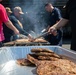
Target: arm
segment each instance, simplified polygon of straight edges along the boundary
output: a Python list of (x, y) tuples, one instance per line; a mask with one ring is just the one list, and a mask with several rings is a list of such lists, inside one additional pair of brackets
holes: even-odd
[(62, 18), (60, 21), (51, 27), (49, 28), (48, 32), (54, 34), (58, 33), (57, 32), (56, 30), (66, 25), (69, 21), (70, 20), (64, 19)]
[(20, 32), (22, 34), (28, 36), (28, 37), (31, 41), (33, 39), (31, 35), (27, 33), (24, 29), (20, 28), (22, 27), (16, 23), (15, 26)]
[(11, 16), (9, 17), (11, 21), (14, 25), (19, 31), (20, 33), (27, 36), (31, 39), (33, 37), (29, 34), (22, 28), (21, 27), (19, 24), (19, 22), (16, 18), (15, 16)]
[(23, 28), (22, 23), (18, 20), (17, 19), (18, 23), (23, 30)]
[(19, 32), (16, 28), (9, 19), (6, 23), (5, 21), (6, 26), (12, 30), (13, 30), (15, 34), (19, 34)]
[(22, 28), (21, 27), (18, 22), (19, 22), (16, 18), (15, 16), (10, 16), (9, 18), (14, 25), (19, 31), (21, 34), (28, 36), (28, 33)]
[[(32, 39), (32, 36), (26, 32), (19, 25), (16, 25), (16, 27), (12, 24), (12, 22), (9, 20), (7, 22), (5, 22), (6, 26), (9, 28), (14, 31), (15, 34), (19, 34), (19, 31), (18, 30), (20, 30), (22, 34), (27, 35), (29, 39)], [(18, 28), (16, 29), (16, 27)], [(17, 30), (17, 29), (19, 29)]]
[(0, 18), (3, 23), (5, 23), (7, 27), (13, 30), (15, 34), (19, 34), (19, 32), (14, 26), (9, 19), (7, 14), (6, 11), (6, 10), (3, 5), (0, 5)]
[(53, 26), (57, 29), (56, 30), (66, 25), (69, 21), (70, 20), (64, 19), (63, 18)]

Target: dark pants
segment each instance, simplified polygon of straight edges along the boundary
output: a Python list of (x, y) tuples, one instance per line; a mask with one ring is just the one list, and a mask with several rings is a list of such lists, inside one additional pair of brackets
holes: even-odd
[[(55, 36), (52, 34), (50, 34), (44, 37), (44, 39), (48, 41), (51, 45), (58, 45), (62, 39), (62, 32), (60, 31), (59, 30), (57, 36)], [(60, 44), (60, 46), (61, 46), (61, 45)]]
[(3, 45), (2, 41), (1, 43), (0, 41), (0, 47), (4, 46)]
[(73, 38), (71, 42), (71, 50), (72, 50), (76, 51), (76, 39)]
[(70, 15), (70, 20), (69, 18), (70, 22), (69, 20), (71, 26), (72, 34), (71, 47), (72, 50), (76, 51), (76, 8), (72, 11), (71, 12), (69, 15)]

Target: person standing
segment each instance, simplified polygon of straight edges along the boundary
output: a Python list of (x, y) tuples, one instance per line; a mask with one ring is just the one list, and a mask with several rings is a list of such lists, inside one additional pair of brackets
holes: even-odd
[[(18, 21), (20, 20), (16, 19), (16, 18), (13, 14), (12, 16), (12, 12), (10, 8), (8, 7), (6, 7), (6, 11), (9, 18), (16, 28), (18, 29), (20, 33), (25, 35), (31, 38), (31, 34), (30, 36), (25, 30), (23, 30), (22, 24)], [(8, 28), (7, 26), (3, 25), (4, 30), (2, 31), (4, 31), (5, 39), (3, 42), (5, 43), (8, 42), (18, 39), (18, 36), (16, 34), (15, 37), (13, 31)], [(14, 36), (14, 37), (11, 41), (11, 37)], [(8, 33), (9, 31), (9, 35)]]
[[(20, 24), (21, 28), (23, 28), (23, 21), (25, 20), (23, 18), (22, 15), (24, 15), (23, 11), (22, 10), (21, 7), (18, 6), (14, 7), (13, 13), (14, 15), (17, 18), (18, 22)], [(21, 24), (20, 23), (21, 23)], [(21, 25), (22, 24), (22, 25)]]
[(34, 28), (33, 24), (30, 20), (28, 14), (29, 13), (25, 13), (23, 12), (21, 7), (20, 6), (16, 6), (15, 8), (14, 6), (14, 11), (13, 11), (16, 18), (22, 23), (23, 29), (29, 33), (34, 30)]
[[(9, 19), (7, 14), (6, 11), (6, 10), (2, 4), (0, 4), (0, 48), (2, 45), (2, 41), (5, 39), (3, 31), (3, 26), (2, 26), (4, 22), (5, 24), (8, 28), (9, 28), (14, 31), (15, 34), (19, 34), (19, 32), (16, 27), (15, 27)], [(1, 3), (2, 0), (0, 0)]]
[[(47, 17), (48, 22), (47, 20), (47, 23), (48, 25), (46, 30), (48, 30), (48, 28), (52, 26), (61, 20), (62, 17), (59, 9), (55, 7), (50, 3), (47, 3), (45, 6), (45, 8), (48, 13), (46, 13), (50, 15)], [(62, 46), (62, 30), (60, 29), (57, 30), (57, 35), (54, 35), (50, 34), (44, 37), (48, 42), (50, 42), (51, 45), (57, 45)]]
[[(14, 8), (13, 13), (15, 21), (16, 19), (17, 21), (19, 25), (20, 26), (17, 25), (18, 30), (19, 28), (20, 33), (25, 35), (28, 36), (29, 39), (33, 40), (33, 37), (31, 36), (32, 35), (27, 32), (28, 31), (29, 31), (30, 27), (28, 28), (27, 31), (22, 27), (25, 27), (23, 26), (25, 22), (25, 21), (23, 17), (24, 14), (21, 8), (22, 7), (17, 6), (15, 7)], [(20, 25), (21, 22), (22, 25)], [(20, 27), (21, 27), (21, 28), (20, 29)]]
[(69, 22), (71, 26), (72, 34), (71, 45), (71, 49), (76, 51), (76, 0), (69, 0), (66, 5), (65, 10), (65, 14), (63, 18), (57, 23), (51, 27), (49, 28), (48, 32), (53, 34), (56, 33), (56, 30), (66, 25), (67, 25), (68, 21)]
[[(10, 29), (3, 23), (3, 32), (5, 37), (5, 41), (4, 39), (3, 43), (10, 42), (11, 35), (12, 37), (14, 34), (14, 32)], [(9, 7), (5, 7), (8, 17), (12, 14), (12, 12), (10, 8)], [(9, 19), (10, 19), (10, 18), (9, 17)], [(8, 35), (8, 33), (9, 33), (9, 34)]]

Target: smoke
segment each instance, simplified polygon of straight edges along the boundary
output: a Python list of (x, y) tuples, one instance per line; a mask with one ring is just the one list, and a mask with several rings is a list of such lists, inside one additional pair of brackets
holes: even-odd
[(30, 7), (28, 7), (29, 2), (26, 6), (25, 5), (23, 9), (26, 14), (26, 15), (30, 20), (34, 27), (34, 29), (35, 33), (40, 34), (43, 29), (44, 29), (47, 24), (45, 21), (44, 17), (45, 11), (45, 6), (44, 8), (45, 3), (47, 3), (52, 2), (50, 3), (54, 4), (56, 0), (33, 0), (33, 5), (32, 3)]
[(44, 13), (43, 10), (44, 9), (40, 9), (43, 7), (43, 2), (40, 1), (42, 0), (33, 0), (33, 5), (32, 3), (31, 7), (27, 8), (28, 5), (24, 7), (26, 8), (22, 9), (25, 10), (26, 15), (30, 20), (32, 24), (34, 27), (34, 32), (38, 34), (39, 34), (42, 29), (43, 29), (45, 24), (43, 23), (45, 23), (43, 18), (41, 17), (43, 17), (42, 14)]
[[(32, 24), (29, 24), (34, 26), (34, 31), (36, 34), (40, 34), (43, 29), (44, 29), (47, 24), (45, 21), (44, 17), (45, 11), (45, 6), (44, 8), (45, 3), (47, 3), (52, 2), (50, 3), (54, 4), (56, 0), (32, 0), (24, 1), (24, 0), (22, 1), (26, 3), (21, 4), (20, 7), (21, 5), (24, 12), (27, 17), (27, 19), (28, 17), (31, 23)], [(17, 5), (18, 7), (18, 4), (15, 4), (15, 7)], [(18, 1), (17, 0), (17, 2), (18, 2)], [(19, 1), (19, 3), (20, 3), (20, 2)], [(30, 29), (31, 29), (31, 28), (30, 27)]]

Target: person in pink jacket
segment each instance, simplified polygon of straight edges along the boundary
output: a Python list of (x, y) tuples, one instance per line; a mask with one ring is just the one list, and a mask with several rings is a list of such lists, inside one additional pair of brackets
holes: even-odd
[[(19, 32), (9, 19), (7, 14), (6, 11), (6, 10), (2, 4), (0, 4), (0, 48), (2, 46), (2, 42), (5, 38), (4, 39), (3, 26), (2, 26), (4, 22), (5, 24), (8, 28), (9, 28), (14, 31), (15, 34), (19, 34)], [(0, 0), (1, 3), (2, 0)], [(8, 32), (8, 34), (9, 34), (9, 33)]]

